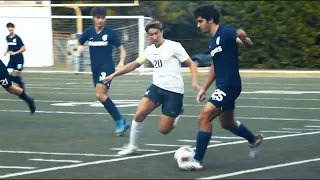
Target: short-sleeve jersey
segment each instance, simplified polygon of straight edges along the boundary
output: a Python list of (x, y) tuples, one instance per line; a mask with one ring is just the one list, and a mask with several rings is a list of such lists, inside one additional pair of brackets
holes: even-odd
[[(6, 39), (8, 47), (8, 51), (12, 51), (15, 52), (21, 49), (24, 45), (24, 44), (22, 40), (18, 35), (15, 35), (12, 37), (11, 38), (9, 34), (7, 37), (6, 35)], [(15, 58), (19, 59), (23, 57), (23, 55), (24, 54), (20, 53), (15, 55), (10, 55), (10, 59)]]
[(237, 37), (236, 29), (229, 27), (220, 25), (215, 35), (211, 38), (209, 48), (211, 57), (212, 57), (214, 68), (216, 79), (216, 88), (223, 87), (241, 87), (241, 79), (239, 71), (238, 56), (238, 45), (236, 41)]
[(153, 84), (163, 89), (173, 92), (177, 93), (184, 94), (184, 86), (183, 77), (181, 71), (181, 63), (190, 58), (186, 51), (179, 42), (172, 41), (166, 39), (162, 45), (158, 47), (154, 45), (147, 46), (145, 50), (142, 59), (141, 57), (139, 63), (143, 63), (144, 61), (148, 60), (152, 63), (154, 67), (153, 80)]
[(85, 42), (88, 41), (89, 51), (91, 63), (91, 68), (92, 72), (97, 73), (101, 71), (103, 72), (107, 72), (111, 73), (115, 71), (115, 66), (113, 60), (112, 53), (114, 45), (116, 47), (117, 47), (121, 46), (121, 42), (117, 34), (113, 29), (105, 27), (103, 29), (100, 33), (97, 33), (93, 25), (92, 27), (88, 28), (82, 35), (79, 40), (79, 44), (84, 45)]

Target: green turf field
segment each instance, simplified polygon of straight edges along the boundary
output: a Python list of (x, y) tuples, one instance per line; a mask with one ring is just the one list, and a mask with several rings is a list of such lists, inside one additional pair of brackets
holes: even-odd
[[(87, 178), (93, 179), (112, 178), (127, 179), (131, 178), (140, 179), (194, 179), (207, 177), (211, 179), (220, 178), (265, 178), (320, 178), (320, 145), (318, 141), (320, 137), (320, 79), (276, 78), (243, 78), (243, 92), (237, 102), (236, 118), (255, 132), (262, 132), (266, 137), (262, 147), (261, 152), (257, 159), (251, 159), (248, 155), (249, 148), (247, 142), (220, 128), (218, 119), (213, 122), (214, 130), (212, 140), (206, 155), (204, 165), (204, 171), (198, 172), (183, 172), (177, 168), (173, 158), (174, 151), (183, 145), (195, 146), (195, 142), (197, 130), (197, 117), (203, 104), (196, 103), (195, 98), (196, 92), (192, 90), (190, 77), (185, 77), (186, 91), (184, 102), (185, 114), (180, 120), (177, 128), (168, 135), (161, 135), (158, 130), (158, 121), (161, 114), (160, 109), (155, 110), (145, 121), (139, 154), (126, 157), (118, 157), (117, 152), (128, 140), (128, 131), (124, 137), (116, 137), (114, 133), (114, 123), (101, 104), (96, 101), (95, 94), (90, 75), (54, 74), (45, 74), (25, 73), (24, 78), (28, 93), (36, 98), (38, 108), (35, 115), (30, 116), (26, 105), (14, 96), (10, 95), (4, 90), (0, 90), (1, 147), (0, 152), (0, 178), (56, 179)], [(139, 101), (152, 80), (152, 76), (122, 76), (113, 81), (110, 95), (128, 120), (132, 119)], [(202, 83), (205, 77), (201, 77)]]

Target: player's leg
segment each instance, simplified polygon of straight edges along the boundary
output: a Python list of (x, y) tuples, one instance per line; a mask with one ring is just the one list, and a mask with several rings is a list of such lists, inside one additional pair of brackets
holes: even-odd
[(133, 120), (132, 121), (130, 132), (129, 143), (125, 148), (125, 149), (117, 153), (120, 155), (128, 155), (133, 153), (138, 149), (139, 143), (140, 134), (142, 133), (143, 123), (144, 119), (155, 109), (159, 106), (161, 97), (158, 92), (157, 86), (151, 85), (146, 91), (143, 98), (138, 106)]
[(76, 55), (72, 55), (71, 57), (73, 62), (74, 68), (74, 74), (77, 75), (79, 74), (79, 68), (80, 66), (79, 61), (79, 57)]
[(13, 69), (12, 73), (10, 74), (11, 76), (11, 80), (16, 83), (23, 89), (25, 90), (25, 84), (22, 79), (22, 72), (24, 68), (24, 60), (22, 59), (17, 59), (15, 60), (9, 60), (12, 61), (8, 63), (8, 68)]
[(218, 88), (212, 95), (211, 97), (204, 107), (201, 109), (200, 114), (198, 119), (199, 125), (199, 130), (197, 136), (196, 149), (194, 158), (184, 163), (180, 164), (179, 165), (180, 168), (186, 170), (200, 170), (204, 167), (200, 164), (202, 164), (207, 148), (208, 145), (211, 139), (212, 133), (212, 126), (211, 122), (217, 117), (221, 114), (223, 105), (223, 98), (226, 94), (222, 93)]
[(161, 92), (163, 95), (163, 100), (162, 111), (163, 115), (161, 117), (159, 124), (159, 131), (163, 134), (167, 134), (176, 126), (179, 119), (183, 112), (183, 94), (176, 93), (167, 91), (165, 90), (161, 90), (160, 94)]
[(36, 108), (34, 101), (34, 99), (26, 94), (24, 90), (12, 84), (11, 79), (11, 78), (9, 75), (5, 65), (4, 65), (2, 61), (0, 61), (0, 83), (3, 88), (6, 89), (9, 93), (17, 95), (20, 99), (24, 100), (28, 105), (31, 113), (32, 114), (35, 112)]
[(110, 83), (106, 85), (101, 82), (104, 80), (100, 81), (96, 84), (96, 98), (103, 104), (105, 108), (112, 117), (116, 123), (115, 132), (117, 136), (122, 136), (126, 130), (130, 128), (129, 122), (126, 121), (121, 115), (118, 109), (114, 103), (108, 95), (109, 88), (111, 84)]
[(221, 113), (219, 117), (222, 128), (228, 130), (234, 134), (245, 139), (249, 142), (251, 148), (250, 149), (250, 155), (251, 157), (255, 157), (257, 151), (264, 138), (262, 134), (255, 135), (242, 123), (239, 121), (235, 120), (234, 115), (234, 102), (229, 103), (231, 104), (226, 104), (225, 109), (225, 111)]

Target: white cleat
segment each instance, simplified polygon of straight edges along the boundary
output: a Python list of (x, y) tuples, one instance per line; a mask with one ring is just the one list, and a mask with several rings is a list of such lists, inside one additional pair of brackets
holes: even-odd
[(198, 161), (193, 158), (187, 159), (183, 158), (179, 158), (177, 162), (178, 162), (178, 167), (183, 170), (188, 171), (199, 171), (203, 170), (203, 166)]
[(250, 144), (250, 150), (249, 155), (251, 158), (255, 158), (257, 154), (258, 154), (260, 149), (259, 148), (259, 147), (261, 144), (264, 138), (265, 137), (261, 134), (259, 134), (256, 136), (256, 140), (254, 144)]
[(119, 154), (117, 155), (124, 156), (134, 154), (138, 149), (139, 148), (133, 145), (129, 145), (131, 144), (128, 145), (122, 148), (125, 148), (117, 153)]

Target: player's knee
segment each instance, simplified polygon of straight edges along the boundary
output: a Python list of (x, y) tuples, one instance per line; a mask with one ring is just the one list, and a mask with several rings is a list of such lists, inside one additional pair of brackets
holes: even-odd
[(104, 102), (108, 97), (106, 94), (102, 93), (96, 93), (96, 96), (97, 100), (101, 101), (99, 102)]
[(147, 115), (148, 114), (142, 111), (137, 111), (135, 114), (135, 115), (134, 119), (138, 122), (142, 122), (146, 117)]
[(159, 131), (160, 131), (161, 134), (165, 135), (169, 134), (172, 129), (172, 127), (169, 128), (165, 127), (160, 127)]
[(14, 86), (10, 86), (10, 87), (5, 89), (11, 94), (20, 95), (21, 94), (23, 90), (21, 88)]

